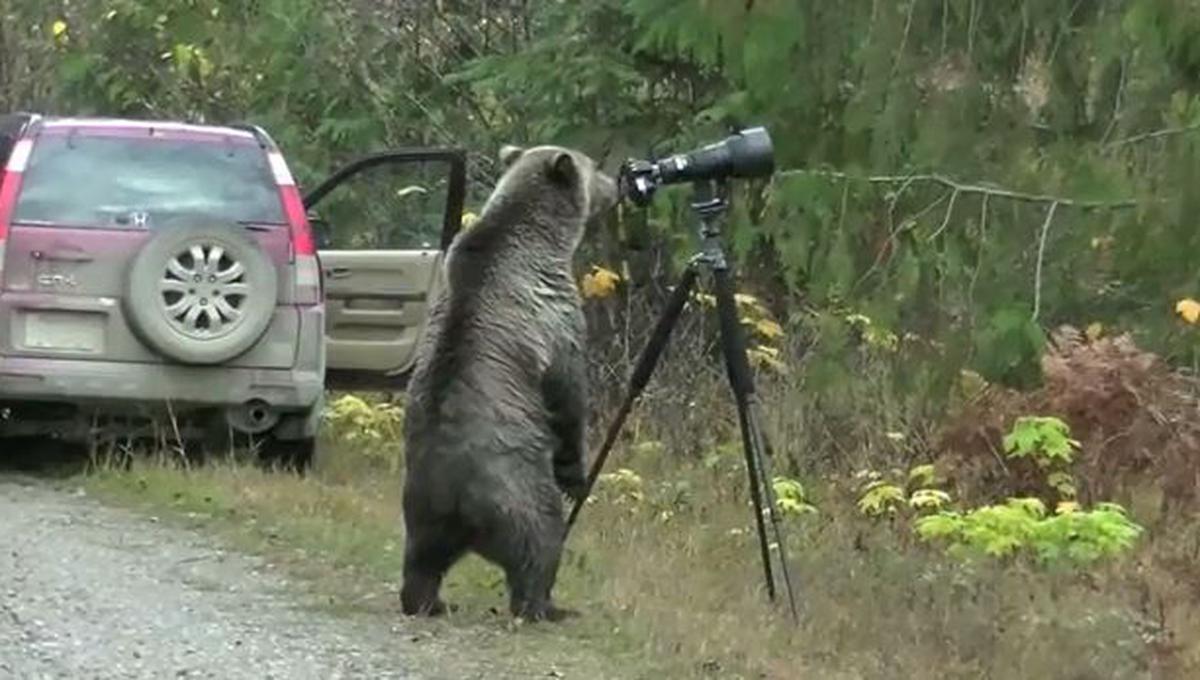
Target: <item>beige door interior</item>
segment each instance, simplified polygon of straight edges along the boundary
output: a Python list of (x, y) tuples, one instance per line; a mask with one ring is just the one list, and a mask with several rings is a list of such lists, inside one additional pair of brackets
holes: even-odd
[(327, 386), (335, 388), (396, 388), (404, 383), (426, 323), (433, 290), (446, 245), (461, 222), (463, 178), (461, 156), (436, 157), (442, 151), (422, 150), (375, 155), (343, 170), (305, 198), (321, 246), (319, 252), (326, 297)]
[(329, 368), (334, 371), (377, 372), (393, 375), (406, 371), (410, 365), (427, 316), (430, 290), (442, 257), (441, 251), (435, 248), (406, 250), (321, 250), (320, 256), (325, 277), (327, 358)]

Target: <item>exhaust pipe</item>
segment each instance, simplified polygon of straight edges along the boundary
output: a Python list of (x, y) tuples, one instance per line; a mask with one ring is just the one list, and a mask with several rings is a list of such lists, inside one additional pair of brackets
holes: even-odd
[(229, 425), (236, 431), (243, 434), (258, 435), (271, 430), (280, 420), (280, 413), (266, 401), (259, 399), (254, 399), (236, 407), (229, 408), (226, 412), (226, 419)]

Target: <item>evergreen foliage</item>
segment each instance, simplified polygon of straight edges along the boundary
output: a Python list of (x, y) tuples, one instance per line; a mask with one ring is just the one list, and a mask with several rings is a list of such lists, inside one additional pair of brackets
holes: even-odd
[[(739, 187), (731, 237), (747, 289), (770, 301), (813, 350), (808, 359), (817, 388), (836, 386), (856, 369), (844, 354), (855, 329), (843, 319), (854, 312), (906, 340), (896, 354), (896, 379), (939, 396), (966, 365), (990, 379), (1020, 386), (1036, 382), (1045, 329), (1063, 321), (1094, 321), (1135, 332), (1140, 345), (1189, 362), (1195, 343), (1170, 312), (1173, 301), (1194, 292), (1200, 275), (1190, 260), (1200, 242), (1192, 180), (1200, 173), (1200, 14), (1190, 4), (1158, 0), (1104, 0), (1052, 3), (1023, 0), (802, 1), (602, 0), (587, 3), (354, 0), (104, 0), (93, 2), (9, 0), (1, 24), (0, 84), (6, 108), (261, 123), (277, 135), (306, 183), (355, 154), (388, 145), (457, 144), (471, 150), (473, 202), (481, 201), (497, 171), (493, 157), (501, 143), (554, 142), (577, 145), (609, 161), (679, 150), (720, 137), (734, 124), (767, 124), (774, 137), (780, 174), (772, 181)], [(603, 259), (681, 257), (691, 246), (685, 190), (667, 190), (645, 216), (627, 214), (602, 249)], [(633, 266), (634, 275), (670, 280), (672, 272)]]

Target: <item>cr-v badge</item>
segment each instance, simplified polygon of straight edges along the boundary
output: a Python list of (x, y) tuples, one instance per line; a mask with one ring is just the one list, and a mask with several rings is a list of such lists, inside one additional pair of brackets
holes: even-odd
[(78, 283), (74, 276), (69, 274), (42, 274), (37, 277), (37, 282), (41, 287), (52, 288), (74, 288), (78, 286)]

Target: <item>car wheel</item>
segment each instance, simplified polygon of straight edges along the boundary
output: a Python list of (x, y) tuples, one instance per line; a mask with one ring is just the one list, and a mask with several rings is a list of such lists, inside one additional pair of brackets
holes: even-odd
[(272, 320), (277, 302), (278, 288), (277, 272), (269, 257), (247, 231), (239, 225), (214, 225), (165, 229), (151, 238), (134, 258), (130, 266), (125, 293), (125, 313), (134, 332), (150, 347), (167, 358), (190, 364), (219, 364), (235, 358), (250, 349), (265, 333)]

